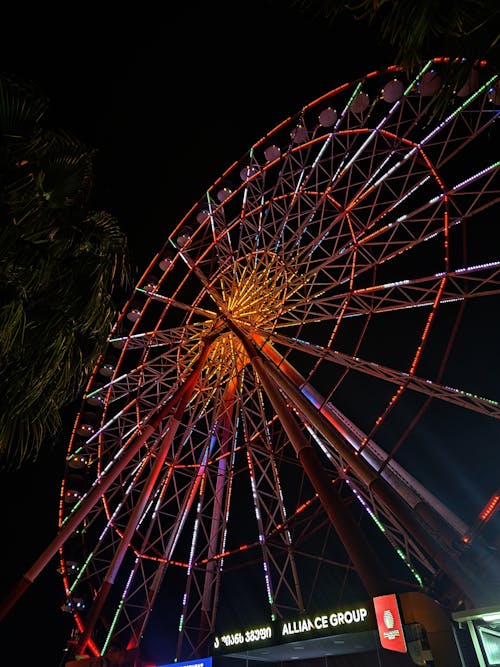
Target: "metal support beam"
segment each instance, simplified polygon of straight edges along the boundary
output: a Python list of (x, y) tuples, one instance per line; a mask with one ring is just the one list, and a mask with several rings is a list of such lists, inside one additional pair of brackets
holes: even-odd
[(262, 364), (266, 369), (274, 384), (279, 387), (310, 424), (320, 432), (326, 440), (332, 444), (358, 476), (379, 499), (398, 519), (401, 524), (438, 564), (466, 599), (474, 606), (480, 606), (484, 600), (488, 600), (489, 591), (476, 573), (469, 571), (458, 558), (458, 552), (452, 556), (441, 544), (438, 535), (429, 534), (415, 513), (373, 468), (358, 454), (325, 417), (307, 398), (293, 382), (272, 361), (261, 357)]
[(370, 596), (374, 597), (391, 591), (391, 586), (374, 550), (362, 534), (347, 507), (329, 478), (316, 451), (304, 435), (278, 386), (268, 372), (265, 361), (253, 342), (235, 327), (231, 326), (244, 346), (253, 367), (291, 443), (302, 466), (318, 496), (331, 524), (337, 532), (357, 573)]

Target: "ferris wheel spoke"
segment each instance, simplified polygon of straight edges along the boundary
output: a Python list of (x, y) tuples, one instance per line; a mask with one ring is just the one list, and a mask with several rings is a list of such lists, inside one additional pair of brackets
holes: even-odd
[[(481, 84), (474, 93), (464, 99), (462, 104), (456, 107), (453, 111), (426, 134), (419, 143), (432, 153), (433, 161), (439, 169), (450, 160), (454, 158), (471, 142), (477, 140), (478, 136), (487, 130), (490, 125), (494, 122), (498, 115), (498, 110), (492, 108), (488, 101), (487, 92), (497, 79), (497, 75), (493, 75)], [(479, 110), (474, 104), (479, 98), (482, 102)], [(449, 140), (453, 136), (453, 141)]]
[[(155, 489), (157, 481), (161, 473), (166, 458), (173, 443), (180, 421), (177, 415), (170, 417), (167, 430), (160, 443), (150, 469), (147, 474), (142, 487), (135, 501), (134, 506), (127, 518), (119, 546), (115, 549), (104, 578), (93, 601), (85, 621), (85, 627), (79, 639), (78, 652), (83, 655), (101, 613), (126, 555), (133, 537), (142, 518), (143, 513)], [(178, 413), (183, 411), (190, 397), (190, 388), (193, 384), (192, 377), (183, 388), (176, 409)]]
[[(154, 569), (150, 578), (151, 584), (144, 580), (144, 586), (147, 590), (145, 596), (140, 589), (136, 592), (135, 597), (129, 597), (127, 604), (133, 609), (140, 608), (141, 612), (133, 624), (132, 640), (137, 643), (147, 622), (153, 604), (160, 589), (163, 578), (174, 554), (177, 543), (182, 539), (186, 518), (191, 511), (196, 500), (200, 505), (203, 496), (199, 493), (202, 483), (205, 490), (207, 474), (207, 464), (210, 452), (210, 445), (207, 439), (205, 449), (200, 452), (199, 458), (196, 463), (191, 464), (191, 474), (186, 476), (185, 482), (180, 485), (180, 479), (175, 481), (176, 474), (174, 469), (178, 466), (183, 467), (179, 456), (176, 462), (171, 463), (170, 471), (162, 484), (155, 515), (165, 515), (168, 506), (168, 515), (174, 518), (170, 535), (156, 525), (155, 529), (158, 533), (158, 538), (166, 542), (159, 551), (163, 556), (155, 561)], [(191, 554), (195, 553), (194, 548), (196, 543), (197, 529), (191, 535)], [(193, 570), (193, 555), (190, 560), (186, 562), (185, 567), (188, 572)], [(151, 539), (152, 531), (149, 530), (147, 547), (149, 551), (154, 545)], [(178, 507), (173, 512), (172, 499)], [(144, 562), (143, 569), (148, 564)], [(189, 600), (186, 595), (186, 605)], [(136, 597), (139, 592), (141, 597)]]
[[(172, 429), (168, 431), (161, 446), (166, 456), (171, 446), (173, 451), (165, 477), (157, 484), (155, 493), (156, 499), (150, 503), (146, 513), (140, 517), (139, 545), (135, 550), (135, 561), (129, 576), (125, 578), (126, 584), (121, 596), (120, 615), (124, 616), (122, 622), (116, 614), (111, 631), (117, 637), (122, 633), (132, 632), (130, 641), (136, 641), (140, 636), (141, 628), (146, 622), (174, 548), (181, 536), (186, 517), (192, 506), (203, 477), (209, 451), (203, 447), (195, 459), (195, 452), (201, 449), (192, 442), (187, 446), (193, 432), (199, 433), (202, 416), (206, 406), (206, 400), (198, 397), (196, 410), (191, 407), (189, 421), (180, 431), (181, 444), (175, 449), (173, 445), (175, 433)], [(124, 518), (130, 533), (133, 517), (141, 503), (134, 501), (133, 505), (125, 508)], [(168, 516), (174, 517), (171, 530), (167, 531), (165, 527), (159, 530), (158, 520), (161, 516), (165, 517), (167, 498), (169, 507)], [(174, 483), (173, 470), (178, 467), (185, 470), (187, 466), (193, 470), (193, 475), (182, 474)], [(126, 534), (127, 528), (123, 530), (122, 543), (130, 548), (132, 543), (131, 536)], [(162, 465), (160, 456), (155, 454), (153, 471)], [(115, 512), (112, 523), (116, 531), (121, 522)], [(135, 482), (129, 485), (136, 495), (141, 486)], [(150, 515), (147, 526), (146, 514)], [(205, 448), (210, 442), (206, 438)], [(175, 492), (168, 491), (175, 486)], [(117, 488), (122, 489), (123, 482)], [(181, 483), (183, 475), (186, 480)]]
[[(408, 220), (384, 224), (381, 228), (370, 229), (363, 225), (363, 231), (357, 233), (351, 224), (355, 221), (354, 211), (348, 212), (346, 218), (335, 211), (331, 216), (331, 223), (325, 211), (321, 209), (321, 220), (322, 228), (317, 237), (308, 240), (303, 238), (307, 231), (307, 226), (299, 227), (298, 235), (302, 242), (300, 254), (293, 249), (296, 241), (293, 237), (287, 249), (285, 245), (280, 253), (284, 256), (288, 250), (297, 269), (297, 281), (306, 284), (321, 271), (330, 281), (341, 282), (357, 278), (367, 269), (382, 261), (386, 262), (406, 251), (411, 249), (423, 241), (431, 238), (442, 229), (442, 216), (435, 221), (429, 219), (427, 214), (421, 218), (421, 223), (416, 219), (410, 220), (415, 227), (412, 232), (407, 228)], [(346, 270), (349, 260), (356, 260), (354, 273)], [(387, 216), (387, 210), (380, 214), (381, 218)], [(371, 248), (378, 254), (370, 254)], [(357, 227), (361, 228), (361, 223), (357, 222)]]
[(156, 291), (156, 285), (154, 290), (150, 290), (142, 288), (137, 288), (137, 292), (142, 293), (147, 297), (154, 301), (157, 301), (168, 306), (172, 306), (179, 309), (190, 313), (199, 315), (204, 318), (215, 318), (216, 314), (215, 311), (199, 307), (195, 305), (186, 303), (163, 295), (159, 292)]
[[(382, 449), (330, 401), (330, 397), (322, 395), (272, 344), (265, 337), (253, 332), (252, 337), (265, 356), (276, 365), (313, 406), (325, 417), (335, 430), (375, 471), (381, 471), (382, 476), (401, 496), (412, 507), (416, 509), (423, 497), (430, 506), (438, 508), (440, 513), (459, 535), (464, 533), (466, 525), (442, 503), (394, 460), (387, 460), (387, 453)], [(321, 441), (328, 444), (331, 454), (344, 471), (350, 456), (343, 456), (344, 446), (335, 451), (336, 436), (329, 440)], [(367, 487), (367, 476), (361, 475), (358, 482)], [(309, 421), (309, 427), (313, 426)]]
[[(428, 395), (435, 399), (449, 402), (468, 410), (476, 411), (495, 418), (500, 418), (500, 402), (492, 399), (475, 395), (470, 392), (440, 384), (428, 379), (420, 378), (415, 375), (389, 368), (373, 362), (350, 356), (334, 350), (295, 339), (274, 332), (266, 334), (266, 338), (286, 349), (292, 349), (300, 351), (311, 357), (316, 357), (377, 378), (406, 389)], [(258, 339), (265, 339), (262, 332)]]
[(282, 320), (278, 328), (284, 328), (299, 323), (329, 321), (334, 318), (346, 318), (372, 315), (376, 313), (390, 313), (412, 309), (432, 307), (437, 292), (445, 275), (447, 280), (440, 299), (441, 304), (466, 301), (471, 299), (497, 296), (500, 292), (500, 262), (490, 262), (483, 265), (471, 266), (411, 279), (398, 280), (383, 284), (376, 284), (344, 292), (330, 294), (324, 289), (315, 294), (308, 293), (301, 299), (298, 293), (296, 299), (290, 289), (290, 303), (282, 308)]
[[(462, 223), (466, 218), (476, 215), (487, 207), (498, 203), (498, 196), (494, 197), (493, 180), (498, 174), (499, 163), (497, 162), (483, 168), (460, 183), (444, 191), (444, 186), (440, 185), (437, 196), (429, 197), (427, 203), (405, 213), (393, 222), (384, 224), (377, 230), (376, 223), (378, 219), (382, 220), (391, 212), (390, 208), (379, 210), (375, 216), (372, 208), (373, 204), (369, 204), (368, 215), (362, 211), (360, 196), (352, 195), (349, 205), (338, 206), (339, 211), (350, 211), (351, 217), (356, 211), (361, 219), (370, 219), (370, 225), (358, 223), (360, 234), (351, 232), (345, 235), (346, 242), (339, 247), (341, 255), (352, 246), (366, 248), (370, 245), (390, 248), (391, 244), (398, 243), (391, 254), (384, 250), (384, 256), (376, 258), (370, 257), (369, 266), (375, 261), (387, 261), (422, 241), (431, 239), (442, 226), (442, 213), (434, 223), (433, 216), (429, 218), (428, 209), (433, 207), (439, 214), (439, 202), (453, 193), (460, 192), (463, 211), (457, 214), (456, 220), (450, 217), (449, 226)], [(406, 189), (394, 198), (394, 186), (396, 182), (394, 174), (395, 165), (377, 178), (377, 189), (389, 179), (391, 186), (391, 206), (398, 207), (411, 195), (413, 200), (421, 187), (428, 185), (429, 177), (428, 172), (419, 167), (414, 159), (410, 165), (405, 165), (406, 169), (411, 166), (412, 178), (422, 170), (421, 181), (411, 183), (401, 180), (401, 184)], [(323, 265), (321, 258), (312, 263), (312, 251), (322, 247), (317, 240), (302, 245), (302, 256), (304, 263), (312, 265), (312, 271)], [(323, 210), (321, 216), (324, 226), (320, 239), (325, 239), (335, 226), (336, 239), (343, 237), (337, 228), (340, 213), (336, 213), (330, 226), (326, 224)], [(414, 227), (419, 221), (421, 225), (418, 238), (414, 231), (406, 233), (410, 242), (398, 237), (398, 228), (403, 229), (410, 223)], [(368, 170), (360, 180), (364, 198), (369, 191), (367, 185), (373, 178)], [(478, 207), (479, 195), (484, 192), (485, 184), (492, 199), (488, 202), (482, 196)], [(321, 203), (313, 207), (309, 205), (311, 219), (316, 213)], [(291, 252), (296, 241), (292, 238), (287, 249)], [(482, 185), (481, 189), (472, 187), (477, 181)], [(306, 193), (312, 200), (316, 193)], [(380, 209), (381, 203), (377, 197), (377, 208)], [(404, 164), (404, 160), (398, 160), (398, 165)], [(390, 237), (382, 243), (384, 235)], [(308, 210), (308, 204), (306, 200), (304, 209)], [(467, 200), (467, 208), (463, 207)], [(299, 229), (298, 234), (304, 233)], [(310, 254), (309, 263), (307, 258)]]
[[(234, 463), (235, 451), (226, 453), (205, 470), (203, 487), (198, 500), (196, 516), (196, 529), (193, 533), (190, 551), (190, 565), (188, 570), (180, 623), (183, 629), (185, 639), (194, 651), (199, 651), (213, 630), (217, 608), (217, 599), (221, 589), (221, 574), (226, 558), (230, 557), (232, 550), (226, 546), (226, 538), (228, 527), (228, 517), (233, 501), (233, 483), (236, 472)], [(227, 422), (222, 418), (222, 439), (232, 448), (235, 436), (227, 434)], [(235, 549), (244, 551), (256, 547), (257, 541), (253, 545), (248, 542)]]
[[(279, 204), (277, 219), (286, 221), (299, 212), (305, 223), (303, 228), (299, 227), (287, 242), (282, 236), (287, 227), (281, 222), (279, 229), (280, 245), (291, 253), (299, 238), (307, 227), (307, 220), (317, 218), (320, 211), (322, 222), (324, 218), (324, 204), (326, 200), (336, 201), (336, 208), (331, 226), (324, 225), (322, 234), (326, 236), (338, 219), (358, 208), (362, 211), (361, 204), (370, 194), (373, 200), (373, 191), (381, 193), (388, 180), (391, 185), (391, 196), (389, 200), (392, 206), (399, 206), (410, 193), (413, 194), (428, 181), (428, 172), (418, 161), (418, 154), (406, 163), (403, 150), (413, 152), (413, 144), (409, 142), (402, 143), (397, 152), (393, 149), (394, 137), (386, 137), (380, 127), (377, 131), (359, 130), (354, 135), (364, 140), (361, 145), (343, 168), (338, 170), (335, 181), (326, 183), (324, 188), (317, 190), (318, 178), (314, 178), (314, 185), (308, 188), (309, 179), (305, 179), (297, 193), (291, 199), (283, 195), (272, 200), (273, 205)], [(303, 257), (307, 256), (319, 243), (312, 241), (308, 244), (302, 244)], [(405, 190), (398, 197), (394, 198), (394, 190), (396, 186)], [(373, 148), (360, 160), (364, 150), (370, 147), (373, 142)], [(356, 171), (351, 173), (348, 169), (356, 161)], [(314, 163), (311, 168), (317, 171), (322, 166)], [(330, 151), (338, 152), (338, 147), (332, 144)], [(324, 165), (329, 166), (332, 157), (328, 156)], [(336, 136), (336, 142), (342, 139), (342, 132)], [(372, 220), (377, 217), (373, 215), (362, 218)], [(412, 174), (412, 182), (408, 184), (410, 169)], [(325, 146), (333, 143), (329, 136)], [(418, 173), (422, 174), (420, 182), (416, 181)], [(379, 217), (385, 217), (388, 211), (384, 211)], [(397, 175), (397, 169), (403, 171), (402, 175)], [(381, 204), (377, 202), (379, 210)]]
[[(118, 574), (135, 532), (154, 489), (179, 424), (179, 419), (171, 416), (164, 435), (161, 440), (161, 445), (155, 454), (151, 467), (141, 487), (129, 485), (129, 489), (133, 488), (135, 495), (140, 487), (140, 494), (131, 511), (123, 515), (126, 519), (123, 532), (118, 530), (119, 538), (119, 544), (112, 550), (113, 556), (87, 616), (79, 640), (78, 651), (83, 652), (91, 641), (91, 636)], [(190, 387), (194, 384), (192, 376), (185, 384), (178, 396), (179, 402), (174, 403), (177, 411), (182, 410), (189, 398)], [(119, 516), (125, 508), (120, 500), (116, 509), (112, 513), (114, 530), (119, 524)], [(138, 439), (139, 446), (144, 443), (152, 429), (145, 429), (145, 435)], [(144, 471), (149, 455), (139, 463), (139, 469)], [(127, 460), (127, 464), (131, 462), (136, 448), (132, 448)], [(201, 365), (207, 353), (200, 356), (197, 374), (201, 369)], [(110, 480), (107, 486), (111, 488), (116, 478), (115, 474)], [(105, 507), (109, 507), (108, 503), (112, 496), (111, 491), (109, 498), (105, 499)], [(113, 531), (107, 530), (108, 535)], [(102, 493), (107, 492), (104, 487)]]
[[(382, 483), (383, 478), (370, 479), (371, 475), (358, 456), (349, 450), (338, 436), (337, 426), (329, 411), (322, 408), (319, 412), (315, 411), (308, 391), (302, 392), (292, 379), (294, 374), (293, 369), (286, 365), (277, 366), (273, 363), (266, 365), (270, 375), (285, 394), (301, 412), (310, 425), (317, 429), (320, 434), (345, 457), (347, 463), (367, 486), (372, 490), (376, 487), (387, 509), (402, 518), (402, 522), (407, 531), (414, 520), (413, 514), (408, 515), (399, 504), (397, 497), (394, 493), (398, 493), (397, 486), (386, 486)], [(426, 547), (443, 568), (454, 568), (453, 541), (442, 543), (445, 533), (448, 533), (448, 538), (453, 537), (444, 523), (440, 527), (445, 530), (441, 535), (440, 542), (433, 545), (432, 530), (428, 533), (424, 530), (417, 539), (421, 539), (423, 544), (427, 543)], [(462, 568), (462, 563), (457, 563), (458, 569), (455, 576), (463, 576), (471, 579), (467, 582), (463, 582), (464, 586), (477, 586), (478, 582), (472, 573)], [(418, 520), (410, 532), (417, 535), (420, 531)], [(442, 519), (435, 515), (433, 522), (438, 518), (434, 531)], [(417, 506), (419, 516), (422, 509)], [(366, 446), (370, 440), (362, 445)], [(358, 451), (362, 453), (362, 447)], [(322, 416), (327, 417), (324, 421)]]
[[(229, 555), (226, 545), (227, 523), (232, 500), (233, 479), (235, 475), (236, 435), (232, 426), (232, 419), (241, 400), (239, 384), (234, 378), (222, 392), (220, 399), (211, 402), (213, 408), (210, 425), (207, 429), (207, 440), (210, 446), (199, 473), (201, 484), (197, 502), (196, 519), (189, 550), (189, 560), (186, 577), (186, 587), (181, 613), (180, 623), (186, 640), (195, 652), (206, 642), (207, 634), (213, 630), (214, 620), (213, 616), (216, 612), (218, 591), (220, 587), (220, 577), (225, 555)], [(193, 619), (200, 614), (200, 620), (193, 625)]]
[(436, 567), (422, 550), (419, 544), (409, 537), (394, 514), (390, 512), (386, 508), (371, 491), (363, 479), (359, 478), (353, 470), (348, 468), (346, 461), (332, 446), (330, 442), (324, 440), (320, 433), (315, 432), (311, 425), (305, 421), (304, 427), (309, 431), (324, 453), (326, 457), (332, 461), (339, 474), (339, 477), (355, 497), (358, 503), (361, 512), (367, 514), (391, 545), (414, 577), (416, 582), (423, 583), (418, 571), (422, 567), (434, 576), (436, 573)]
[[(268, 594), (272, 613), (282, 613), (290, 605), (289, 596), (300, 609), (304, 606), (303, 597), (291, 532), (287, 527), (288, 519), (283, 490), (280, 480), (283, 476), (283, 470), (288, 461), (287, 457), (283, 458), (285, 444), (279, 436), (271, 431), (272, 426), (266, 413), (264, 396), (260, 390), (257, 395), (260, 418), (249, 423), (247, 411), (243, 420), (243, 431), (246, 439), (250, 443), (248, 464), (256, 517), (265, 564), (265, 588)], [(287, 498), (289, 507), (294, 504)]]

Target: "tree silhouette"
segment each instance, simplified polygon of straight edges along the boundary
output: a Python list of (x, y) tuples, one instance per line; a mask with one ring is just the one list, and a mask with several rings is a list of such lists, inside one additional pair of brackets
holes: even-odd
[(0, 454), (3, 467), (17, 467), (26, 461), (37, 457), (43, 445), (54, 441), (61, 429), (61, 409), (77, 396), (95, 363), (117, 313), (114, 299), (118, 288), (127, 286), (130, 279), (126, 238), (110, 213), (89, 209), (95, 151), (89, 149), (68, 132), (44, 128), (42, 124), (49, 102), (34, 84), (22, 83), (5, 74), (0, 77)]

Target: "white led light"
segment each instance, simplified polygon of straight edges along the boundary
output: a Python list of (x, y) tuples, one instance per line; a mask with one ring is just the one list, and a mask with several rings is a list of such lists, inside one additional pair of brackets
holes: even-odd
[(500, 611), (483, 615), (482, 618), (483, 621), (488, 622), (500, 620)]

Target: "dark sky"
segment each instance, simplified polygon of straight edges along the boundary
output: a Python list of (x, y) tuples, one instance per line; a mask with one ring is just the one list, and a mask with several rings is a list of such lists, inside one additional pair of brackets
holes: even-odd
[[(39, 3), (26, 16), (20, 8), (5, 12), (0, 41), (0, 67), (4, 72), (35, 81), (51, 100), (46, 123), (66, 129), (97, 150), (95, 205), (114, 214), (128, 235), (133, 261), (139, 271), (145, 268), (174, 225), (213, 182), (258, 139), (291, 113), (335, 86), (391, 63), (391, 49), (381, 46), (365, 25), (346, 20), (331, 27), (283, 3), (261, 0), (242, 4), (226, 1), (211, 3), (182, 3), (178, 5), (116, 4), (116, 13), (67, 4), (65, 11), (52, 12)], [(0, 512), (3, 549), (1, 591), (7, 590), (32, 563), (56, 532), (59, 489), (63, 471), (66, 442), (44, 454), (38, 462), (0, 476)], [(41, 575), (0, 627), (0, 646), (7, 655), (17, 655), (19, 667), (31, 665), (35, 656), (47, 667), (62, 665), (69, 622), (61, 613), (62, 589), (55, 562)], [(495, 346), (495, 333), (489, 330), (487, 320), (477, 323), (485, 332), (485, 345)], [(427, 461), (432, 469), (450, 465), (437, 457)], [(481, 440), (471, 425), (469, 433)], [(69, 410), (68, 423), (77, 415)], [(441, 433), (431, 435), (439, 440)]]
[(244, 153), (253, 142), (302, 105), (340, 83), (392, 62), (379, 46), (370, 48), (367, 57), (366, 45), (378, 43), (367, 32), (365, 24), (344, 18), (336, 28), (290, 7), (290, 3), (273, 0), (256, 0), (241, 10), (239, 5), (225, 1), (213, 3), (192, 3), (173, 6), (166, 12), (126, 9), (123, 5), (115, 14), (83, 11), (56, 16), (39, 8), (28, 20), (15, 9), (14, 32), (2, 40), (2, 69), (36, 80), (51, 99), (49, 122), (75, 132), (84, 141), (98, 150), (96, 195), (101, 206), (115, 213), (130, 236), (132, 249), (139, 265), (148, 259), (164, 238), (163, 231), (174, 223), (227, 166)]

